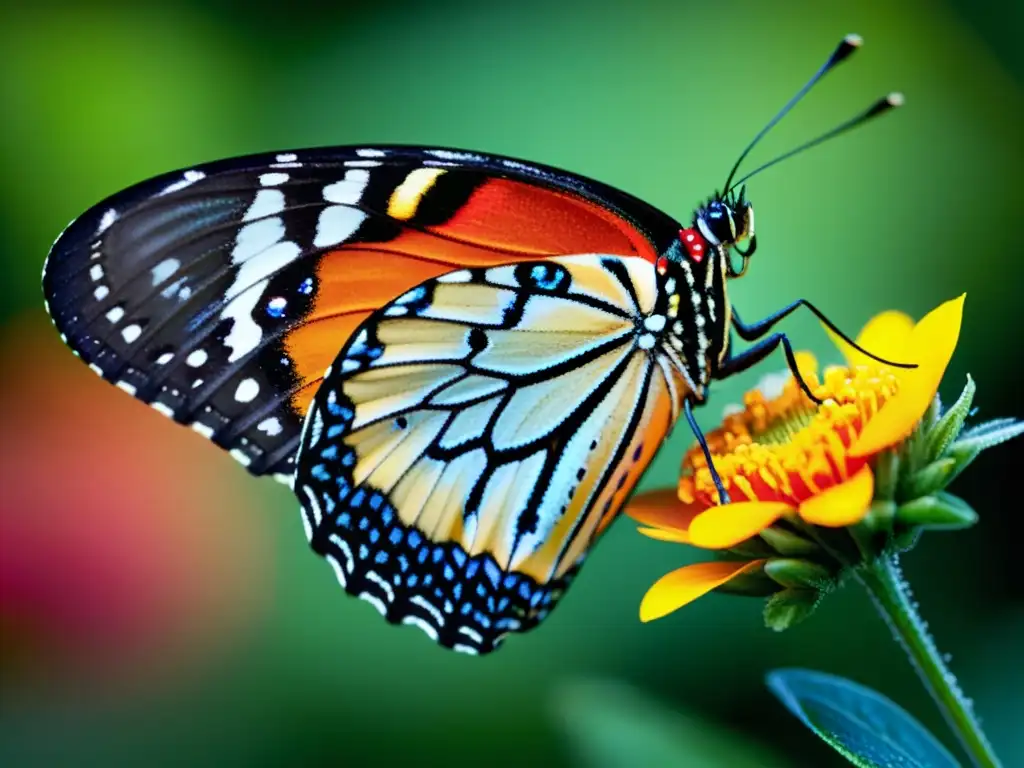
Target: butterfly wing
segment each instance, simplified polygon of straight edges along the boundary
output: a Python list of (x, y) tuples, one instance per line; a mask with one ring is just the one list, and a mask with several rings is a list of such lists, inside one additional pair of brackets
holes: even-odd
[(507, 632), (528, 630), (544, 618), (564, 591), (595, 539), (617, 513), (674, 421), (686, 385), (664, 348), (646, 336), (647, 319), (661, 311), (654, 264), (643, 259), (598, 255), (579, 255), (450, 273), (420, 284), (370, 317), (337, 357), (314, 399), (302, 439), (295, 482), (312, 547), (331, 562), (344, 589), (374, 604), (389, 621), (416, 625), (444, 645), (476, 654), (491, 651)]
[(360, 325), (393, 299), (429, 279), (460, 268), (479, 268), (574, 253), (597, 252), (653, 262), (679, 226), (648, 205), (602, 184), (549, 168), (502, 157), (440, 149), (384, 147), (330, 149), (237, 158), (157, 177), (110, 197), (73, 222), (54, 244), (45, 267), (43, 285), (49, 311), (64, 340), (99, 375), (225, 449), (256, 475), (271, 474), (290, 483), (302, 422), (326, 368)]

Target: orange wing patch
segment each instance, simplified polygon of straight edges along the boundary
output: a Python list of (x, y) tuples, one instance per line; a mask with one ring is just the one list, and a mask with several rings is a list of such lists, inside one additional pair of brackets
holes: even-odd
[(526, 183), (504, 179), (491, 179), (480, 186), (449, 221), (432, 229), (468, 243), (477, 243), (489, 248), (512, 249), (535, 256), (542, 255), (584, 253), (602, 253), (627, 256), (639, 256), (654, 263), (657, 255), (650, 243), (634, 228), (611, 212), (580, 197)]

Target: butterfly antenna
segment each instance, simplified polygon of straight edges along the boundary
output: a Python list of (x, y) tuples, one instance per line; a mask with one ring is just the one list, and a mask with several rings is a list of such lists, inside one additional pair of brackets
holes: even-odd
[(755, 175), (789, 158), (861, 125), (900, 106), (904, 103), (904, 96), (899, 93), (892, 93), (872, 104), (870, 108), (858, 115), (830, 130), (765, 163), (736, 181), (734, 186), (741, 185)]
[(837, 65), (846, 59), (858, 48), (862, 45), (862, 38), (855, 34), (849, 34), (841, 41), (829, 58), (811, 78), (782, 108), (761, 130), (751, 141), (743, 151), (730, 171), (723, 189), (727, 190), (731, 188), (731, 183), (739, 167), (750, 152), (769, 131), (788, 114), (797, 103), (809, 92), (812, 87)]

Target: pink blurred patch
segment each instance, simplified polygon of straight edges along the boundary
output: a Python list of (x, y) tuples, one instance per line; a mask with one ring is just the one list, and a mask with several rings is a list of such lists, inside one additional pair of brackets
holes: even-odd
[(272, 591), (273, 565), (267, 525), (269, 510), (256, 499), (269, 496), (280, 504), (272, 481), (250, 479), (238, 465), (217, 448), (100, 379), (66, 349), (46, 319), (35, 314), (0, 330), (0, 489), (0, 648), (6, 674), (30, 683), (84, 681), (118, 689), (175, 679), (217, 657), (258, 617)]

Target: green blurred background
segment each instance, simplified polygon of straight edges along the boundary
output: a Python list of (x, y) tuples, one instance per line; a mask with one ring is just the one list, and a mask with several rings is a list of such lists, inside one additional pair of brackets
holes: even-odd
[[(853, 333), (876, 311), (897, 307), (917, 316), (966, 289), (965, 329), (943, 391), (958, 393), (968, 370), (978, 380), (981, 416), (1022, 416), (1020, 307), (1024, 147), (1024, 6), (1014, 0), (872, 0), (855, 4), (755, 0), (591, 2), (567, 0), (371, 2), (319, 5), (177, 0), (157, 4), (36, 1), (0, 8), (0, 652), (0, 764), (7, 766), (98, 765), (289, 765), (328, 761), (341, 765), (599, 765), (594, 745), (616, 713), (635, 719), (607, 766), (660, 764), (640, 690), (676, 711), (675, 735), (691, 746), (689, 766), (826, 766), (842, 764), (766, 694), (762, 674), (776, 665), (802, 665), (845, 675), (891, 695), (951, 743), (916, 678), (861, 594), (849, 588), (830, 598), (808, 623), (779, 636), (762, 628), (760, 601), (714, 595), (650, 626), (637, 621), (638, 600), (655, 577), (694, 558), (689, 550), (639, 537), (627, 521), (616, 524), (563, 604), (541, 628), (481, 660), (440, 651), (416, 631), (389, 627), (364, 603), (347, 598), (304, 541), (294, 499), (283, 485), (252, 480), (227, 456), (103, 383), (64, 350), (43, 313), (38, 277), (49, 245), (70, 219), (101, 198), (148, 175), (224, 156), (314, 145), (397, 142), (459, 146), (518, 156), (571, 169), (623, 188), (682, 218), (717, 185), (745, 142), (820, 63), (843, 34), (858, 31), (867, 45), (786, 121), (756, 153), (763, 159), (855, 112), (888, 90), (904, 90), (908, 106), (890, 117), (765, 174), (751, 185), (761, 246), (748, 277), (733, 285), (733, 299), (749, 320), (804, 295)], [(927, 537), (905, 564), (927, 618), (1008, 766), (1024, 765), (1024, 590), (1018, 549), (1020, 446), (1011, 445), (979, 459), (955, 488), (981, 511), (973, 531)], [(669, 486), (691, 437), (679, 428), (644, 479), (644, 487)], [(702, 417), (706, 425), (781, 358), (723, 387)], [(803, 316), (786, 325), (800, 347), (835, 355), (817, 324)]]

